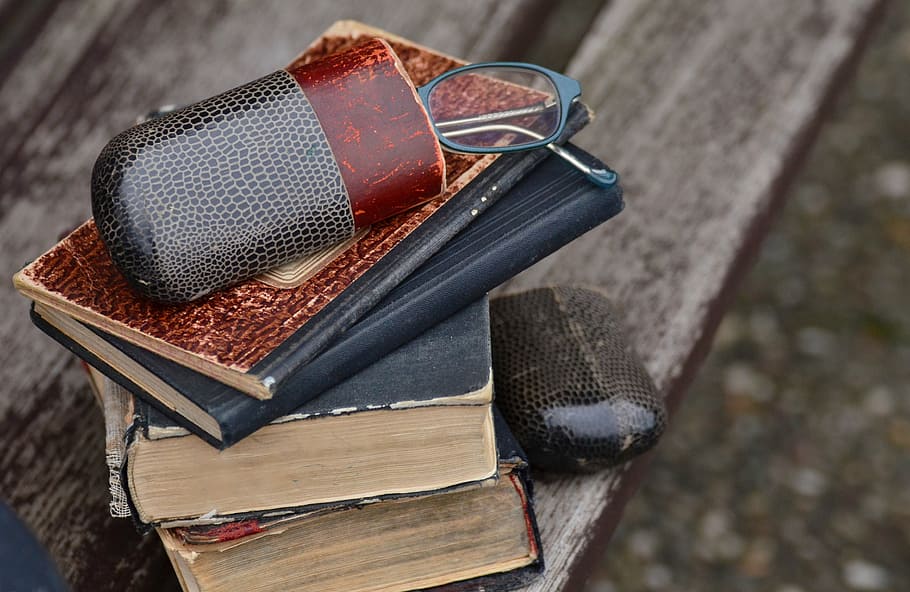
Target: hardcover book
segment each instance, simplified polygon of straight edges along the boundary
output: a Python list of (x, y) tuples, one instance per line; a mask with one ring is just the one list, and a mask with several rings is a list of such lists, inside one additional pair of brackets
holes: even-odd
[[(598, 188), (556, 156), (545, 161), (397, 287), (326, 350), (293, 374), (269, 401), (256, 401), (217, 381), (97, 329), (88, 327), (58, 311), (38, 304), (32, 317), (40, 328), (55, 327), (51, 335), (102, 372), (218, 446), (227, 447), (294, 409), (414, 338), (437, 323), (482, 297), (485, 293), (573, 239), (621, 211), (623, 205), (621, 187)], [(580, 159), (591, 162), (593, 157), (571, 146), (567, 147)]]
[(391, 592), (448, 586), (458, 590), (507, 590), (529, 582), (544, 566), (524, 456), (499, 417), (496, 426), (500, 463), (499, 481), (493, 485), (425, 496), (392, 500), (277, 519), (263, 516), (230, 525), (161, 529), (157, 530), (185, 591), (210, 592), (231, 590), (270, 591), (299, 590), (350, 592)]
[(491, 355), (487, 298), (483, 298), (305, 405), (265, 426), (256, 435), (223, 452), (213, 448), (110, 380), (97, 388), (107, 415), (107, 424), (119, 419), (120, 428), (107, 430), (119, 435), (120, 476), (135, 518), (142, 523), (158, 525), (225, 522), (253, 512), (268, 512), (274, 516), (300, 511), (303, 507), (347, 505), (364, 500), (419, 494), (482, 482), (495, 476), (497, 465), (492, 413)]
[[(218, 380), (239, 392), (264, 400), (285, 389), (285, 383), (433, 253), (475, 219), (546, 156), (543, 150), (522, 153), (476, 156), (446, 153), (447, 189), (442, 196), (419, 207), (373, 225), (365, 235), (351, 244), (270, 274), (264, 281), (249, 280), (187, 305), (164, 305), (142, 297), (132, 290), (112, 262), (101, 241), (93, 221), (86, 222), (46, 253), (15, 275), (14, 284), (26, 296), (139, 347)], [(345, 21), (335, 24), (288, 67), (292, 67), (349, 47), (365, 37), (381, 36), (389, 41), (414, 83), (419, 85), (463, 62), (360, 23)], [(581, 103), (574, 104), (564, 137), (570, 136), (588, 122), (591, 113)]]

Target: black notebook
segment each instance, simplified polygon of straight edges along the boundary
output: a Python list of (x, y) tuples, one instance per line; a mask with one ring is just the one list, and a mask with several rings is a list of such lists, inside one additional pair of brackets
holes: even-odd
[[(593, 185), (585, 176), (556, 156), (550, 156), (486, 211), (383, 298), (374, 308), (333, 342), (327, 349), (287, 378), (269, 401), (254, 400), (219, 382), (93, 328), (81, 326), (122, 353), (121, 361), (132, 360), (143, 376), (138, 376), (112, 357), (102, 360), (77, 344), (53, 336), (118, 383), (173, 415), (174, 411), (162, 408), (161, 395), (139, 387), (155, 383), (157, 390), (168, 389), (180, 395), (185, 404), (193, 407), (194, 414), (177, 408), (181, 423), (219, 447), (230, 446), (273, 420), (288, 413), (412, 339), (565, 244), (622, 211), (622, 191), (619, 184), (604, 188)], [(594, 157), (569, 144), (568, 149), (583, 161), (601, 165)], [(204, 416), (206, 425), (186, 420), (189, 415)], [(33, 313), (37, 325), (45, 330), (48, 325)]]

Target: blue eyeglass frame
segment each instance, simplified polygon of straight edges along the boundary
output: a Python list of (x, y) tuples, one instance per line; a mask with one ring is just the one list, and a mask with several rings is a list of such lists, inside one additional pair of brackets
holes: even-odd
[[(441, 146), (453, 152), (469, 154), (507, 153), (531, 150), (545, 147), (580, 171), (592, 182), (601, 187), (611, 187), (618, 182), (618, 174), (602, 166), (592, 166), (581, 161), (567, 149), (553, 142), (562, 135), (567, 122), (571, 105), (581, 96), (581, 86), (578, 81), (562, 74), (534, 64), (519, 62), (482, 62), (453, 69), (435, 78), (426, 84), (416, 89), (433, 126), (433, 130)], [(555, 131), (546, 138), (515, 146), (491, 147), (474, 147), (462, 145), (445, 138), (433, 120), (429, 103), (429, 98), (435, 86), (448, 78), (470, 71), (483, 68), (508, 68), (520, 70), (529, 70), (546, 76), (553, 84), (556, 91), (560, 109), (559, 123)]]
[(454, 152), (476, 154), (518, 152), (547, 146), (561, 135), (567, 122), (571, 105), (581, 96), (581, 86), (578, 81), (562, 74), (535, 64), (519, 62), (481, 62), (460, 67), (449, 71), (433, 79), (425, 85), (421, 86), (416, 89), (427, 113), (431, 113), (429, 98), (432, 91), (439, 83), (451, 77), (474, 70), (488, 68), (507, 68), (534, 71), (547, 77), (553, 84), (556, 91), (560, 110), (559, 122), (555, 131), (548, 137), (516, 146), (492, 147), (472, 147), (463, 145), (445, 138), (430, 116), (434, 131), (441, 145)]

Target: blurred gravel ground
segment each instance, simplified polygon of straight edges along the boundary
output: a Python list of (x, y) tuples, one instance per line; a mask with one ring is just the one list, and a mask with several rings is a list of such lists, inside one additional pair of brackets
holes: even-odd
[(809, 160), (765, 244), (759, 260), (718, 332), (713, 351), (663, 441), (639, 494), (632, 501), (596, 575), (589, 581), (587, 592), (690, 590), (774, 591), (910, 590), (910, 69), (910, 2), (899, 0), (893, 4), (831, 119), (825, 126)]

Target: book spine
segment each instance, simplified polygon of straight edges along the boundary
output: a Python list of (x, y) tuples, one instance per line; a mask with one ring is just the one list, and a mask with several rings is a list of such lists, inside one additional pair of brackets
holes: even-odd
[(135, 412), (134, 399), (132, 395), (84, 361), (80, 360), (82, 366), (86, 373), (89, 384), (103, 412), (105, 427), (105, 460), (108, 471), (108, 479), (110, 499), (109, 504), (110, 515), (115, 518), (127, 518), (132, 516), (127, 494), (123, 484), (122, 473), (125, 462), (128, 443), (128, 435), (134, 428), (139, 419)]
[(102, 397), (104, 405), (104, 411), (106, 435), (106, 461), (109, 473), (109, 490), (111, 498), (109, 508), (111, 516), (117, 518), (126, 518), (132, 516), (121, 472), (125, 463), (127, 447), (127, 434), (134, 428), (136, 419), (132, 395), (111, 380), (105, 378), (102, 384)]

